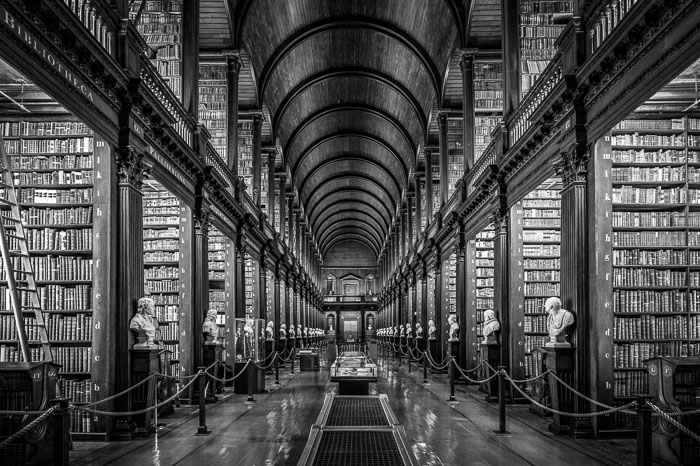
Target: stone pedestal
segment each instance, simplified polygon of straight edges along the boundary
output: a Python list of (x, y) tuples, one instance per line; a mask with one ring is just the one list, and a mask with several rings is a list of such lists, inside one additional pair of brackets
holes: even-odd
[[(285, 353), (287, 349), (287, 339), (285, 338), (280, 338), (280, 339), (277, 346), (279, 353), (280, 357), (285, 358), (286, 358), (286, 354)], [(285, 366), (284, 362), (280, 359), (278, 361), (278, 366), (281, 367), (285, 367)]]
[[(220, 361), (223, 347), (220, 344), (207, 342), (202, 345), (203, 365), (206, 368), (212, 365), (216, 361)], [(207, 401), (217, 401), (216, 393), (220, 393), (223, 388), (221, 382), (211, 379), (209, 383), (211, 387), (206, 395)], [(209, 370), (214, 374), (219, 378), (223, 378), (223, 368), (221, 364)]]
[[(564, 347), (545, 347), (545, 364), (548, 370), (552, 371), (561, 379), (571, 386), (573, 386), (574, 371), (575, 366), (574, 355), (574, 348), (570, 346)], [(559, 411), (568, 412), (574, 412), (574, 398), (571, 392), (560, 384), (550, 375), (549, 380), (550, 391), (552, 408)], [(553, 421), (549, 426), (549, 430), (557, 435), (565, 435), (570, 433), (571, 429), (571, 418), (567, 416), (562, 416), (557, 414), (553, 414)]]
[[(501, 345), (497, 343), (490, 343), (484, 344), (482, 343), (479, 348), (481, 360), (486, 362), (495, 369), (500, 363), (500, 359)], [(485, 400), (491, 402), (498, 402), (498, 381), (496, 377), (490, 380), (481, 384), (480, 389), (482, 392), (486, 393)], [(487, 366), (483, 365), (477, 373), (478, 379), (483, 380), (494, 374)]]
[(429, 338), (428, 341), (428, 351), (433, 361), (438, 365), (441, 361), (437, 359), (438, 355), (437, 340), (433, 338)]
[[(132, 386), (149, 377), (149, 375), (155, 372), (161, 372), (159, 354), (162, 349), (134, 349), (130, 350), (131, 364), (131, 381), (130, 385)], [(156, 382), (155, 378), (151, 378), (149, 382), (143, 384), (130, 392), (131, 400), (131, 409), (135, 411), (154, 406), (156, 403)], [(134, 435), (142, 435), (147, 436), (155, 432), (155, 427), (153, 424), (153, 419), (152, 410), (148, 412), (132, 416), (132, 419), (135, 425)]]
[[(264, 346), (265, 351), (264, 355), (265, 359), (264, 359), (266, 367), (268, 365), (269, 365), (272, 360), (272, 356), (271, 356), (274, 350), (274, 341), (271, 339), (266, 339)], [(267, 369), (267, 374), (272, 373), (272, 365), (271, 367)]]

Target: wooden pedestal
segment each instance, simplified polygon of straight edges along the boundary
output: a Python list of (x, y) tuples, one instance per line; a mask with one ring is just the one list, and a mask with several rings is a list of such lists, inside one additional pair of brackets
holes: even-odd
[[(160, 361), (159, 354), (162, 349), (130, 349), (131, 363), (131, 386), (132, 386), (149, 377), (150, 373), (160, 372)], [(154, 406), (156, 402), (156, 381), (153, 377), (149, 382), (143, 384), (130, 392), (131, 400), (131, 409), (135, 411)], [(142, 435), (146, 436), (152, 434), (155, 430), (153, 423), (153, 414), (151, 410), (145, 413), (132, 416), (132, 419), (136, 426), (134, 431), (134, 435)]]
[[(497, 343), (490, 344), (481, 344), (479, 349), (481, 360), (486, 362), (495, 369), (500, 363), (500, 357), (501, 345)], [(496, 377), (490, 380), (481, 384), (480, 390), (487, 394), (486, 395), (485, 400), (491, 402), (498, 402), (498, 381)], [(481, 370), (477, 372), (479, 379), (484, 379), (493, 375), (493, 371), (484, 365)]]
[[(547, 368), (552, 371), (561, 379), (565, 381), (568, 385), (573, 386), (574, 366), (574, 347), (549, 348), (545, 347), (545, 363)], [(568, 412), (574, 412), (574, 407), (573, 396), (571, 392), (560, 384), (550, 375), (549, 382), (552, 408), (559, 411)], [(549, 430), (557, 435), (565, 435), (569, 434), (571, 429), (570, 425), (571, 421), (571, 417), (553, 414), (553, 421), (549, 426)]]
[[(264, 371), (260, 369), (252, 363), (245, 369), (244, 374), (235, 379), (234, 384), (234, 393), (239, 394), (243, 394), (254, 393), (252, 394), (263, 393), (265, 390), (265, 375)], [(242, 371), (247, 364), (244, 362), (236, 362), (234, 365), (234, 373), (237, 375)], [(252, 378), (252, 386), (250, 387), (251, 391), (249, 393), (250, 379), (251, 381), (249, 371), (253, 371)]]

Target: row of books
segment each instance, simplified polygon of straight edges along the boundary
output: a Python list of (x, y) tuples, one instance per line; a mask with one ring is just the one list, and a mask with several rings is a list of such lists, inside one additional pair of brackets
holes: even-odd
[[(684, 250), (670, 249), (649, 250), (641, 249), (615, 249), (613, 252), (613, 264), (619, 266), (646, 266), (669, 265), (684, 265), (688, 264), (688, 251)], [(700, 261), (700, 251), (691, 251), (692, 258), (696, 261)]]
[(559, 230), (531, 230), (529, 231), (523, 231), (522, 238), (524, 242), (561, 242), (561, 234)]
[(179, 239), (175, 238), (160, 238), (158, 239), (154, 239), (144, 240), (144, 246), (143, 244), (144, 251), (160, 251), (177, 250), (179, 247)]
[(93, 259), (89, 258), (70, 256), (32, 256), (31, 260), (35, 275), (36, 280), (43, 281), (53, 280), (68, 281), (87, 281), (92, 280), (93, 274)]
[(93, 192), (92, 188), (51, 189), (35, 188), (22, 188), (19, 193), (19, 202), (24, 203), (53, 204), (91, 204), (93, 201)]
[(613, 396), (618, 398), (621, 397), (632, 397), (641, 394), (648, 393), (648, 374), (645, 372), (638, 371), (630, 372), (613, 372), (614, 381)]
[(653, 151), (643, 149), (637, 150), (629, 149), (631, 150), (612, 150), (612, 163), (686, 163), (686, 156), (685, 151), (681, 150), (667, 149), (661, 149)]
[(179, 280), (148, 280), (146, 284), (149, 291), (153, 293), (164, 292), (179, 292)]
[[(614, 317), (613, 330), (613, 337), (616, 339), (631, 340), (642, 339), (685, 339), (689, 338), (689, 322), (686, 316), (677, 315), (664, 317), (649, 315), (644, 315), (637, 317)], [(697, 319), (693, 320), (697, 323)]]
[(73, 409), (69, 411), (69, 416), (70, 431), (76, 433), (91, 433), (95, 431), (95, 423), (94, 418), (98, 417), (89, 412)]
[(70, 398), (72, 403), (88, 403), (92, 401), (91, 380), (80, 380), (65, 378), (61, 378), (58, 380), (61, 397)]
[(544, 347), (544, 346), (549, 340), (548, 336), (524, 335), (524, 349), (525, 353), (531, 353), (533, 350)]
[[(65, 341), (92, 340), (92, 316), (85, 314), (67, 315), (49, 314), (45, 318), (45, 324), (50, 340), (61, 340)], [(13, 315), (4, 314), (0, 316), (0, 340), (19, 340), (15, 320)], [(40, 340), (39, 328), (34, 317), (25, 317), (24, 323), (27, 339), (35, 341)]]
[(93, 138), (89, 136), (82, 137), (71, 137), (52, 139), (29, 139), (5, 140), (5, 147), (7, 155), (30, 154), (84, 153), (93, 151)]
[(561, 213), (559, 209), (532, 209), (532, 208), (523, 212), (523, 219), (532, 218), (538, 218), (536, 219), (545, 218), (556, 218), (558, 222), (561, 217)]
[(92, 135), (92, 131), (88, 126), (81, 122), (53, 121), (16, 121), (4, 123), (0, 126), (4, 137), (39, 136), (62, 136), (85, 135)]
[(687, 286), (688, 281), (685, 271), (680, 271), (665, 269), (633, 268), (629, 268), (615, 267), (613, 273), (613, 286), (633, 286), (656, 287), (680, 287)]
[(537, 259), (539, 258), (528, 258), (523, 260), (523, 266), (525, 270), (532, 269), (530, 270), (547, 269), (560, 269), (560, 258)]
[(165, 229), (145, 229), (143, 233), (143, 239), (169, 238), (175, 238), (175, 239), (179, 238), (179, 232), (177, 228), (167, 228)]
[(524, 304), (523, 309), (524, 313), (528, 314), (543, 313), (545, 312), (544, 305), (547, 298), (535, 298), (529, 297), (524, 300)]
[(533, 283), (525, 283), (524, 288), (525, 296), (536, 296), (540, 295), (555, 296), (560, 296), (560, 283), (539, 283), (535, 282)]
[(657, 167), (613, 167), (611, 171), (612, 178), (612, 182), (684, 182), (686, 179), (686, 171), (684, 167), (676, 167), (661, 166)]
[[(612, 218), (613, 227), (652, 227), (656, 228), (682, 226), (686, 226), (686, 212), (670, 211), (638, 212), (622, 211), (613, 211)], [(700, 212), (687, 212), (695, 219), (700, 223), (700, 216), (694, 214), (700, 214)]]
[(523, 329), (525, 333), (548, 333), (547, 324), (547, 315), (531, 316), (525, 315), (523, 323)]
[(612, 134), (612, 146), (669, 146), (682, 147), (686, 145), (686, 142), (690, 142), (690, 137), (686, 138), (685, 134), (674, 134), (668, 135), (662, 134), (658, 135), (652, 134), (647, 134), (634, 133), (630, 134)]
[(684, 187), (664, 188), (660, 187), (652, 188), (644, 188), (629, 186), (620, 186), (622, 187), (612, 189), (612, 199), (613, 203), (644, 204), (672, 204), (685, 203), (687, 199), (687, 192)]
[(37, 288), (43, 310), (72, 311), (82, 311), (92, 309), (92, 285), (80, 284), (68, 286), (56, 285), (37, 286)]
[(179, 208), (175, 207), (175, 208), (149, 208), (150, 213), (144, 212), (144, 215), (152, 215), (143, 217), (143, 223), (145, 226), (154, 225), (179, 225), (179, 219), (177, 216), (179, 212)]
[(150, 267), (144, 270), (144, 278), (149, 279), (178, 279), (180, 274), (179, 271), (179, 267), (165, 266), (157, 266), (153, 267)]
[(87, 171), (69, 171), (57, 170), (59, 171), (37, 173), (35, 172), (25, 172), (15, 173), (14, 181), (16, 185), (24, 186), (25, 185), (61, 185), (84, 184), (92, 184), (94, 181), (92, 170)]
[(92, 351), (92, 347), (57, 347), (55, 346), (51, 348), (55, 363), (61, 365), (61, 372), (81, 372), (86, 373), (91, 371)]
[(559, 270), (524, 270), (524, 281), (560, 281), (560, 274)]
[[(666, 290), (662, 291), (650, 290), (613, 290), (613, 311), (620, 313), (659, 313), (686, 312), (687, 308), (685, 294), (676, 290)], [(698, 297), (700, 300), (700, 293)]]
[(144, 263), (147, 264), (165, 262), (178, 262), (180, 257), (179, 251), (168, 252), (166, 251), (155, 251), (151, 252), (144, 252)]
[(560, 255), (560, 245), (554, 244), (523, 244), (523, 256), (534, 256), (551, 257)]
[[(179, 320), (179, 304), (169, 304), (165, 305), (156, 305), (156, 318), (160, 323)], [(177, 295), (155, 295), (154, 297), (159, 297), (164, 296), (173, 297), (179, 300)]]
[(659, 356), (678, 357), (688, 355), (688, 346), (679, 340), (670, 342), (659, 342), (651, 343), (647, 342), (625, 343), (615, 343), (613, 346), (613, 362), (615, 368), (644, 368), (643, 361), (652, 357)]
[[(21, 352), (16, 344), (0, 344), (0, 362), (23, 362), (24, 360)], [(39, 347), (32, 347), (30, 350), (30, 356), (32, 361), (39, 361), (44, 359), (43, 350)]]
[(613, 247), (640, 246), (684, 246), (689, 243), (685, 240), (689, 236), (683, 231), (639, 231), (635, 232), (629, 231), (615, 231), (613, 234)]
[[(167, 341), (177, 341), (179, 338), (179, 324), (177, 321), (173, 321), (166, 324), (160, 324), (159, 329), (161, 335), (161, 339)], [(168, 319), (171, 320), (176, 320), (174, 319)]]
[(91, 250), (93, 247), (93, 232), (92, 228), (76, 229), (65, 229), (61, 230), (53, 228), (45, 228), (43, 229), (27, 229), (25, 232), (27, 246), (30, 250), (43, 251), (76, 251)]
[[(93, 156), (91, 155), (60, 154), (47, 156), (42, 155), (20, 156), (14, 156), (10, 157), (10, 163), (13, 170), (64, 170), (93, 169)], [(14, 141), (5, 141), (5, 147), (8, 154), (10, 153), (6, 145)]]
[(179, 201), (175, 198), (164, 198), (160, 197), (156, 198), (148, 198), (148, 197), (144, 199), (144, 215), (158, 214), (158, 210), (151, 210), (151, 208), (156, 207), (175, 206), (179, 206)]
[(527, 209), (556, 208), (558, 209), (560, 205), (560, 199), (556, 198), (525, 198), (522, 202), (523, 209)]

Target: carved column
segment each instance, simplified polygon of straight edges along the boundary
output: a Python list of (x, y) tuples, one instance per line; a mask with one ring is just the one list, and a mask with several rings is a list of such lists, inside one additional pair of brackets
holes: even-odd
[[(590, 323), (592, 319), (589, 302), (589, 281), (580, 279), (588, 276), (589, 251), (587, 233), (589, 229), (587, 210), (587, 168), (590, 152), (588, 148), (582, 144), (572, 146), (568, 153), (563, 153), (557, 171), (564, 181), (561, 193), (561, 298), (563, 308), (569, 310), (575, 315), (576, 325), (575, 335), (570, 340), (576, 348), (576, 364), (575, 383), (578, 390), (589, 397), (590, 391), (589, 383), (591, 371), (589, 356), (592, 351), (591, 342)], [(592, 429), (590, 423), (573, 422), (574, 436), (592, 436)], [(582, 399), (578, 404), (579, 412), (589, 412), (592, 406)]]
[(261, 144), (262, 115), (258, 113), (253, 115), (253, 152), (252, 156), (253, 182), (252, 190), (253, 194), (252, 198), (253, 202), (257, 207), (261, 207), (261, 177), (262, 167)]
[(456, 250), (456, 306), (458, 322), (460, 326), (459, 339), (459, 346), (460, 350), (457, 356), (461, 367), (466, 367), (467, 337), (468, 329), (466, 325), (467, 319), (467, 306), (466, 291), (467, 283), (465, 257), (465, 247), (464, 226), (460, 225)]
[(246, 318), (245, 299), (245, 255), (247, 250), (245, 234), (239, 233), (236, 239), (236, 262), (235, 285), (235, 315), (237, 319)]
[(279, 229), (280, 236), (282, 244), (286, 244), (286, 227), (285, 229), (287, 212), (286, 209), (286, 183), (287, 177), (286, 173), (280, 173), (279, 178), (279, 189), (278, 187), (279, 195), (279, 215), (280, 217), (278, 221)]
[(464, 173), (468, 172), (476, 161), (474, 150), (475, 136), (474, 132), (475, 122), (474, 76), (474, 66), (476, 49), (462, 49), (459, 63), (462, 74), (462, 91), (463, 133)]
[(285, 280), (285, 290), (283, 300), (284, 298), (284, 321), (287, 326), (287, 331), (289, 331), (290, 327), (293, 323), (293, 321), (290, 316), (291, 312), (291, 306), (290, 299), (291, 289), (290, 291), (292, 281), (290, 279), (290, 274), (288, 271)]
[(287, 203), (288, 231), (288, 238), (287, 245), (289, 250), (293, 252), (294, 238), (293, 223), (294, 225), (294, 207), (293, 209), (294, 201), (294, 194), (290, 191), (287, 195)]
[(268, 152), (268, 195), (267, 204), (268, 220), (273, 229), (275, 229), (277, 222), (275, 215), (275, 207), (274, 203), (275, 199), (275, 171), (276, 149), (270, 149)]
[(413, 224), (414, 220), (413, 209), (413, 194), (409, 192), (406, 197), (407, 211), (407, 238), (408, 250), (412, 249), (414, 244), (414, 238), (413, 231), (414, 233)]
[[(136, 309), (138, 299), (144, 295), (143, 238), (143, 202), (141, 189), (143, 180), (148, 174), (149, 168), (144, 162), (144, 156), (130, 146), (122, 146), (116, 151), (117, 172), (119, 193), (117, 206), (118, 212), (118, 231), (116, 249), (124, 253), (117, 255), (118, 268), (117, 279), (119, 294), (117, 301), (116, 325), (112, 331), (116, 349), (114, 390), (116, 394), (129, 387), (130, 380), (129, 351), (134, 343), (129, 328), (130, 320)], [(129, 411), (127, 397), (118, 397), (114, 407), (119, 411)], [(129, 421), (122, 418), (116, 422), (123, 425)]]
[(442, 267), (441, 252), (439, 248), (436, 248), (436, 256), (433, 270), (435, 275), (434, 284), (434, 289), (430, 291), (434, 292), (434, 309), (436, 333), (436, 340), (437, 354), (433, 355), (434, 358), (438, 364), (443, 360), (445, 347), (444, 344), (446, 337), (444, 333), (445, 324), (443, 321), (447, 317), (444, 315), (443, 302), (443, 284)]
[(421, 310), (421, 323), (424, 330), (424, 337), (423, 341), (424, 347), (421, 349), (426, 350), (428, 347), (428, 323), (429, 319), (428, 300), (428, 289), (427, 285), (428, 279), (428, 273), (427, 266), (424, 260), (422, 260), (421, 269), (421, 304), (420, 302)]
[(209, 306), (208, 243), (208, 235), (210, 227), (210, 216), (209, 207), (205, 199), (200, 199), (196, 201), (197, 205), (194, 212), (194, 226), (195, 244), (191, 259), (194, 266), (194, 298), (195, 304), (194, 313), (194, 317), (191, 322), (191, 327), (193, 348), (195, 355), (194, 359), (197, 367), (203, 366), (202, 351), (203, 338), (202, 331), (202, 325), (207, 313)]
[(448, 140), (447, 136), (448, 132), (448, 120), (446, 112), (440, 112), (437, 117), (439, 133), (439, 153), (440, 193), (440, 210), (447, 203), (449, 194), (449, 179), (448, 168), (449, 164), (448, 145)]
[(508, 217), (506, 212), (498, 210), (494, 213), (493, 222), (494, 230), (494, 310), (496, 315), (500, 322), (501, 328), (500, 332), (501, 338), (501, 364), (510, 367), (510, 344), (509, 340), (510, 332), (510, 301), (509, 292), (510, 282), (509, 278), (510, 268), (508, 241)]
[(414, 176), (415, 180), (416, 206), (415, 223), (416, 221), (415, 228), (416, 238), (413, 242), (417, 242), (421, 234), (422, 230), (422, 214), (423, 216), (422, 207), (422, 200), (420, 174), (416, 173)]
[(228, 127), (227, 148), (227, 160), (228, 166), (234, 174), (238, 175), (238, 144), (237, 140), (238, 132), (238, 78), (242, 64), (240, 56), (238, 51), (224, 51), (223, 53), (226, 58), (227, 68), (228, 89), (227, 98), (227, 123)]
[(432, 153), (432, 149), (427, 148), (424, 150), (425, 158), (425, 198), (426, 200), (425, 205), (426, 227), (432, 222), (433, 216), (433, 194)]

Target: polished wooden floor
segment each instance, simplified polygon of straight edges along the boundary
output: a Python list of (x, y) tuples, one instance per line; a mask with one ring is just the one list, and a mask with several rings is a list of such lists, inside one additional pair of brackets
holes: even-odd
[[(379, 358), (380, 380), (372, 390), (376, 393), (386, 393), (396, 417), (405, 425), (407, 437), (417, 464), (424, 465), (629, 465), (636, 464), (635, 440), (573, 440), (567, 437), (556, 437), (547, 431), (547, 421), (529, 413), (525, 405), (509, 406), (507, 428), (510, 435), (498, 436), (493, 431), (499, 427), (496, 406), (482, 401), (482, 395), (472, 387), (458, 386), (456, 402), (448, 402), (449, 389), (444, 376), (430, 376), (428, 384), (423, 384), (422, 371), (409, 374), (405, 363), (399, 367), (398, 362)], [(150, 438), (126, 442), (97, 443), (77, 442), (71, 456), (72, 465), (265, 465), (296, 465), (306, 444), (310, 430), (320, 411), (326, 393), (337, 393), (337, 384), (330, 383), (327, 367), (322, 359), (321, 372), (297, 372), (292, 376), (287, 368), (280, 371), (280, 385), (274, 385), (274, 375), (267, 378), (269, 393), (256, 395), (256, 401), (247, 403), (245, 394), (224, 396), (217, 404), (208, 404), (207, 424), (211, 434), (207, 436), (196, 436), (198, 421), (195, 407), (182, 407), (174, 418), (161, 419), (166, 425)]]

